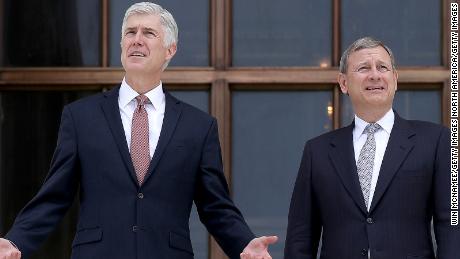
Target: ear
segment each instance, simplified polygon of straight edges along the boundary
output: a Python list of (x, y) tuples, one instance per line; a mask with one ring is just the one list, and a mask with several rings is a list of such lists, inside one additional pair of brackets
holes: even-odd
[(339, 84), (341, 90), (343, 94), (348, 94), (348, 90), (347, 81), (346, 75), (342, 73), (339, 73), (337, 80)]
[(398, 77), (398, 73), (395, 69), (393, 73), (395, 84), (395, 91), (397, 91), (397, 87)]
[(167, 49), (166, 58), (168, 60), (170, 60), (175, 54), (177, 50), (177, 44), (171, 44), (171, 46)]

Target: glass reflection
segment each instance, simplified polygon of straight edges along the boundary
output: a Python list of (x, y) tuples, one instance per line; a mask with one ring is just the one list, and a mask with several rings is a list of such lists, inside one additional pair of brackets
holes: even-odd
[[(270, 252), (273, 258), (283, 258), (284, 243), (286, 235), (287, 218), (291, 195), (298, 169), (304, 145), (307, 140), (328, 131), (332, 128), (332, 119), (328, 114), (328, 107), (332, 100), (332, 93), (327, 91), (273, 91), (267, 92), (257, 91), (237, 91), (232, 93), (232, 186), (235, 202), (242, 212), (250, 226), (256, 235), (278, 235), (279, 239), (278, 243), (270, 247)], [(253, 190), (256, 185), (257, 191)]]
[(4, 43), (2, 64), (3, 66), (18, 67), (69, 66), (100, 66), (100, 1), (84, 0), (50, 1), (22, 0), (4, 0), (3, 37)]
[(331, 15), (332, 6), (330, 1), (315, 1), (293, 0), (282, 1), (274, 0), (255, 0), (251, 1), (239, 0), (234, 0), (232, 24), (233, 32), (233, 52), (233, 66), (319, 66), (326, 64), (330, 64), (332, 35)]
[[(4, 235), (11, 226), (18, 213), (35, 194), (41, 186), (48, 172), (51, 159), (56, 143), (62, 108), (66, 104), (85, 96), (95, 93), (95, 91), (66, 91), (62, 92), (54, 91), (2, 91), (0, 95), (0, 224), (0, 236)], [(78, 207), (75, 203), (58, 227), (49, 237), (40, 250), (31, 257), (33, 259), (70, 258), (71, 243), (74, 237)]]
[(366, 36), (371, 36), (383, 41), (387, 45), (391, 48), (396, 58), (397, 65), (412, 66), (434, 66), (441, 65), (441, 52), (442, 26), (441, 7), (442, 1), (424, 0), (412, 0), (408, 1), (390, 0), (385, 1), (373, 0), (364, 1), (360, 0), (343, 0), (341, 3), (341, 32), (342, 38), (341, 47), (343, 51), (353, 42), (357, 39)]

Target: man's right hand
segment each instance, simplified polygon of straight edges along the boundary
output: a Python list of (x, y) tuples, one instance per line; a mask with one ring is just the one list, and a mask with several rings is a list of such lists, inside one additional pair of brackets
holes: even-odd
[(2, 238), (0, 238), (0, 259), (20, 259), (21, 257), (21, 252), (14, 246), (12, 244), (9, 240)]

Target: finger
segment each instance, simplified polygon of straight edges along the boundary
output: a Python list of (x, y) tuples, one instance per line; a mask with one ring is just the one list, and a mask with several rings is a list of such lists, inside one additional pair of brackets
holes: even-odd
[(11, 251), (7, 253), (5, 258), (10, 259), (20, 259), (20, 252), (16, 251)]
[(20, 259), (21, 257), (21, 252), (17, 250), (15, 250), (11, 252), (8, 258), (15, 259)]
[(264, 236), (262, 237), (261, 238), (263, 243), (267, 245), (270, 245), (276, 243), (278, 241), (278, 237), (276, 236)]

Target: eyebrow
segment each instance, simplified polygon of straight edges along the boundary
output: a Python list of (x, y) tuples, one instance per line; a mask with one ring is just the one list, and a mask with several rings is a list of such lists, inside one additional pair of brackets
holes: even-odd
[[(148, 27), (142, 27), (142, 30), (145, 31), (153, 32), (157, 34), (158, 34), (158, 31), (152, 28)], [(136, 27), (127, 27), (125, 30), (125, 32), (131, 30), (136, 30), (138, 29), (137, 25)]]
[[(380, 65), (381, 64), (389, 65), (391, 64), (383, 60), (378, 60), (377, 59), (376, 64)], [(370, 65), (370, 62), (368, 61), (364, 61), (359, 63), (355, 66), (358, 67), (364, 65)]]
[(136, 27), (127, 27), (126, 29), (125, 27), (125, 32), (131, 30), (135, 30), (138, 28)]
[(358, 67), (364, 65), (368, 65), (371, 63), (368, 61), (365, 61), (361, 62), (357, 64), (356, 63), (356, 67)]
[(144, 27), (143, 30), (144, 31), (154, 32), (154, 33), (158, 34), (158, 31), (152, 28), (148, 27)]

